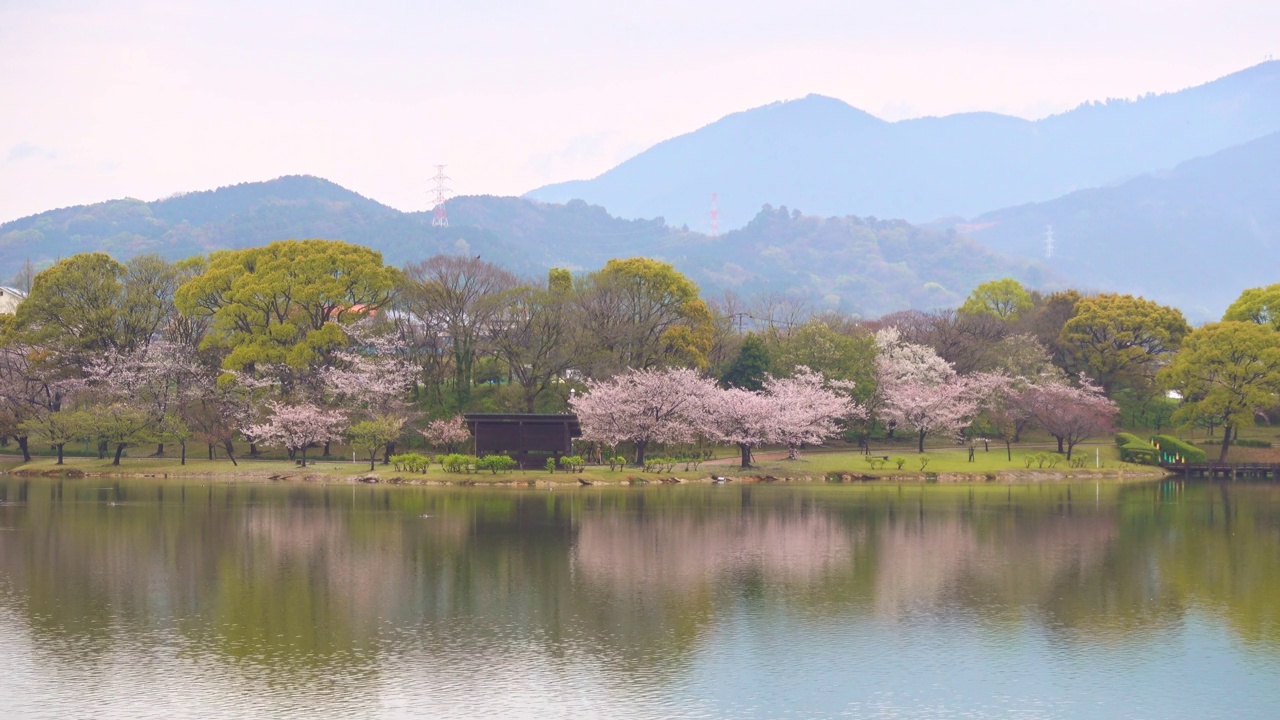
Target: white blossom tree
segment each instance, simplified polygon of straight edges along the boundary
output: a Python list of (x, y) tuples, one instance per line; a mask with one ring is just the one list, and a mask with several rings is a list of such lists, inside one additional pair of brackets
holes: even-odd
[(889, 423), (913, 427), (917, 434), (919, 452), (924, 453), (924, 439), (929, 435), (957, 432), (971, 423), (979, 408), (979, 403), (986, 389), (983, 383), (957, 374), (950, 364), (943, 360), (930, 348), (901, 341), (896, 328), (887, 328), (877, 333), (877, 376), (883, 416)]

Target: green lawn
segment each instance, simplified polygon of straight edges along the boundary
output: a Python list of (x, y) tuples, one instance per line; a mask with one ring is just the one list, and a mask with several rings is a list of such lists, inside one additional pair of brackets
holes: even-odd
[[(923, 480), (932, 474), (972, 474), (985, 477), (1002, 472), (1051, 472), (1066, 475), (1098, 472), (1094, 462), (1096, 448), (1100, 451), (1101, 469), (1108, 472), (1150, 472), (1152, 468), (1120, 462), (1113, 444), (1078, 447), (1076, 452), (1088, 460), (1083, 468), (1073, 470), (1062, 456), (1054, 468), (1033, 461), (1029, 470), (1025, 458), (1040, 454), (1052, 455), (1046, 447), (1014, 448), (1012, 461), (1007, 459), (1003, 446), (992, 445), (990, 451), (977, 450), (973, 462), (969, 462), (967, 448), (928, 448), (929, 463), (921, 471), (920, 456), (911, 448), (876, 449), (874, 455), (891, 457), (889, 461), (874, 469), (862, 453), (845, 448), (819, 449), (805, 453), (800, 460), (762, 459), (750, 470), (741, 470), (737, 463), (702, 465), (698, 470), (686, 470), (684, 464), (678, 464), (672, 473), (646, 473), (632, 467), (611, 472), (607, 467), (590, 466), (581, 474), (532, 470), (493, 474), (486, 471), (470, 474), (448, 473), (435, 464), (427, 473), (396, 472), (393, 467), (379, 464), (372, 474), (383, 481), (394, 478), (420, 482), (553, 482), (572, 483), (580, 479), (595, 482), (618, 482), (624, 480), (655, 480), (673, 476), (688, 480), (715, 476), (765, 476), (820, 479), (832, 474), (881, 477), (917, 477)], [(189, 457), (185, 466), (175, 458), (125, 457), (117, 468), (107, 459), (68, 457), (60, 469), (52, 458), (41, 457), (26, 465), (16, 456), (0, 456), (0, 470), (36, 474), (64, 472), (100, 475), (214, 477), (231, 481), (263, 481), (277, 479), (346, 482), (355, 477), (369, 475), (367, 462), (312, 460), (304, 470), (288, 460), (241, 460), (236, 467), (228, 461)], [(903, 458), (904, 462), (900, 471), (894, 459)], [(730, 457), (727, 449), (718, 456)]]

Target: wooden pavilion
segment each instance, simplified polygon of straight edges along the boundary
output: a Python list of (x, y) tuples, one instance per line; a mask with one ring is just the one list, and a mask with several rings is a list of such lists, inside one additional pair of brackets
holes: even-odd
[(577, 416), (570, 414), (524, 414), (472, 413), (463, 416), (475, 440), (475, 449), (478, 456), (501, 454), (511, 457), (519, 463), (521, 468), (530, 469), (544, 467), (547, 458), (558, 459), (562, 456), (573, 454), (572, 440), (582, 434)]

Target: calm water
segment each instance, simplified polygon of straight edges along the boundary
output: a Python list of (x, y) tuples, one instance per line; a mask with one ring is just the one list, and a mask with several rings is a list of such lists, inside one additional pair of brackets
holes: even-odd
[(705, 486), (541, 491), (198, 484), (0, 479), (0, 717), (343, 717), (876, 718), (1280, 718), (1280, 488), (1260, 485), (1162, 484), (1005, 487)]

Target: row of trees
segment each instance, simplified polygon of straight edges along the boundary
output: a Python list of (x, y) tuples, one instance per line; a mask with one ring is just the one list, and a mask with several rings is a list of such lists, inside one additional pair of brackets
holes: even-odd
[[(564, 411), (572, 401), (591, 437), (607, 444), (632, 443), (641, 459), (649, 443), (679, 442), (692, 435), (738, 445), (746, 462), (760, 444), (797, 448), (840, 434), (860, 440), (910, 429), (922, 451), (925, 437), (952, 435), (965, 428), (1014, 442), (1030, 424), (1052, 433), (1067, 454), (1081, 437), (1102, 432), (1121, 409), (1126, 424), (1174, 422), (1165, 389), (1179, 389), (1185, 399), (1175, 420), (1225, 428), (1224, 447), (1241, 426), (1275, 404), (1275, 288), (1248, 291), (1221, 324), (1192, 331), (1177, 310), (1127, 295), (1032, 294), (1010, 279), (986, 283), (955, 311), (897, 313), (874, 321), (810, 313), (785, 298), (762, 297), (749, 304), (730, 294), (707, 302), (693, 283), (665, 263), (643, 258), (611, 261), (595, 273), (552, 270), (545, 282), (529, 282), (479, 258), (440, 256), (401, 269), (388, 267), (374, 250), (339, 242), (303, 239), (171, 262), (147, 255), (122, 264), (99, 252), (71, 257), (38, 274), (16, 316), (0, 317), (0, 435), (14, 438), (25, 454), (33, 438), (57, 449), (86, 437), (117, 458), (129, 445), (186, 446), (192, 439), (235, 460), (235, 443), (281, 447), (304, 462), (309, 448), (344, 439), (372, 459), (416, 429), (441, 446), (457, 443), (464, 430), (454, 418), (460, 411)], [(680, 404), (667, 414), (681, 422), (663, 424), (663, 404)], [(661, 430), (636, 428), (651, 413)], [(664, 387), (681, 398), (656, 401)]]

